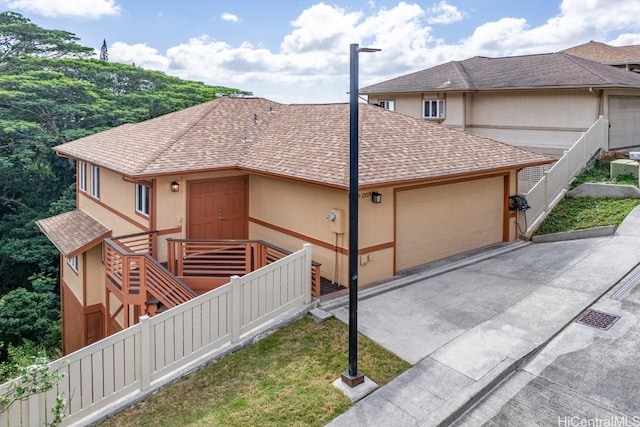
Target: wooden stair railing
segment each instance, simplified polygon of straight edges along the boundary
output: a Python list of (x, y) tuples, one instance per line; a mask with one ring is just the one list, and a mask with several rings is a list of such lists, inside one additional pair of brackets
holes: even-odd
[[(252, 240), (212, 240), (168, 239), (168, 260), (166, 268), (153, 257), (156, 246), (156, 232), (147, 232), (105, 239), (105, 269), (107, 289), (124, 304), (142, 306), (147, 313), (153, 315), (159, 307), (172, 308), (199, 295), (180, 278), (205, 277), (229, 278), (234, 275), (243, 275), (256, 270), (287, 256), (291, 253), (262, 241)], [(313, 297), (319, 297), (321, 293), (320, 264), (312, 261), (312, 271), (311, 284)]]
[(142, 306), (146, 304), (149, 296), (153, 297), (166, 308), (172, 308), (199, 295), (151, 256), (155, 244), (155, 233), (140, 233), (111, 239), (105, 239), (105, 270), (107, 287), (122, 303)]
[(190, 300), (199, 295), (149, 255), (144, 255), (144, 279), (140, 281), (145, 283), (147, 292), (161, 303), (167, 308), (172, 308)]

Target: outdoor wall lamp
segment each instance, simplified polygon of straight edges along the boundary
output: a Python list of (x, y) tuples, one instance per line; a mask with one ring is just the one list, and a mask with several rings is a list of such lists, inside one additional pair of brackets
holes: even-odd
[(174, 181), (171, 184), (171, 191), (174, 192), (178, 192), (180, 186), (178, 182)]
[(382, 194), (374, 191), (374, 192), (371, 193), (371, 197), (372, 203), (376, 204), (380, 204), (382, 200)]

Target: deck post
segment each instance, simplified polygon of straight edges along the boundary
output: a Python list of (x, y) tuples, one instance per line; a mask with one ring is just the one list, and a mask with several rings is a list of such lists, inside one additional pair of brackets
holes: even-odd
[(311, 289), (313, 285), (312, 276), (312, 245), (309, 243), (304, 243), (303, 246), (305, 252), (304, 263), (304, 267), (303, 278), (302, 282), (303, 284), (304, 300), (305, 304), (311, 302)]

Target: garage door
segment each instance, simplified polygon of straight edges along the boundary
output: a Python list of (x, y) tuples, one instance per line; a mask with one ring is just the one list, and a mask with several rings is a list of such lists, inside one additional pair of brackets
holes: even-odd
[(609, 148), (614, 149), (627, 147), (640, 146), (640, 120), (637, 119), (640, 117), (640, 97), (632, 97), (610, 96), (609, 101), (610, 139)]
[(503, 241), (504, 185), (503, 176), (457, 183), (396, 192), (396, 269), (399, 271), (432, 261)]

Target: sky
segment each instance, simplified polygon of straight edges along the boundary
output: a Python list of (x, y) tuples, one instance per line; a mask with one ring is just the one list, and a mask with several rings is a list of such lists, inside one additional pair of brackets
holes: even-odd
[(349, 47), (351, 43), (383, 50), (376, 53), (360, 53), (359, 58), (359, 82), (361, 87), (454, 60), (461, 60), (476, 56), (496, 57), (554, 52), (592, 40), (615, 45), (640, 44), (640, 0), (455, 0), (429, 1), (355, 0), (329, 0), (325, 2), (309, 0), (179, 0), (0, 0), (0, 10), (16, 11), (43, 28), (64, 30), (75, 34), (82, 45), (94, 47), (97, 55), (104, 39), (107, 43), (110, 61), (126, 63), (188, 79), (250, 91), (257, 96), (284, 103), (328, 103), (349, 101)]

